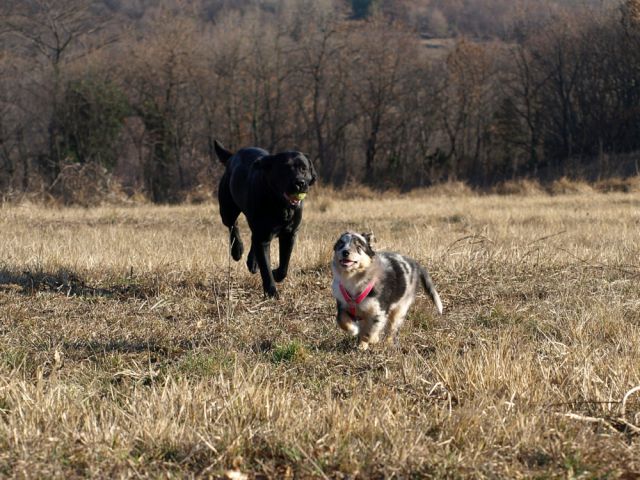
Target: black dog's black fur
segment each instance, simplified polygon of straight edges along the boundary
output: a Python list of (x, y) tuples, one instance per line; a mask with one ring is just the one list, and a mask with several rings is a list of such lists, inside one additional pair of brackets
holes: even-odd
[[(223, 224), (229, 228), (231, 252), (233, 259), (237, 261), (241, 259), (244, 250), (237, 224), (237, 219), (240, 213), (245, 213), (251, 232), (251, 246), (247, 260), (248, 270), (253, 273), (260, 269), (265, 295), (272, 297), (277, 296), (276, 282), (281, 282), (286, 276), (295, 239), (302, 217), (303, 202), (295, 200), (292, 195), (307, 192), (309, 187), (315, 183), (316, 173), (312, 163), (304, 154), (296, 151), (288, 151), (271, 155), (261, 148), (244, 148), (233, 154), (216, 141), (215, 148), (217, 156), (226, 167), (220, 182), (218, 194), (220, 213)], [(279, 237), (279, 250), (280, 262), (278, 268), (272, 271), (270, 261), (270, 243), (274, 236)]]

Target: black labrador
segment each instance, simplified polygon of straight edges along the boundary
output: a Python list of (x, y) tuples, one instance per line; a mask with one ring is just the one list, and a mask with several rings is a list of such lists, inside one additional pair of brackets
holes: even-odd
[[(234, 154), (215, 141), (215, 152), (226, 168), (219, 185), (218, 193), (220, 213), (223, 224), (229, 228), (231, 253), (233, 259), (238, 262), (242, 257), (244, 249), (237, 225), (237, 218), (241, 212), (245, 214), (251, 231), (251, 246), (247, 260), (248, 270), (253, 273), (260, 269), (265, 294), (270, 297), (278, 296), (275, 282), (281, 282), (286, 277), (296, 234), (302, 219), (303, 199), (311, 185), (315, 183), (316, 173), (312, 163), (305, 155), (297, 151), (286, 151), (272, 155), (260, 148), (243, 148)], [(279, 237), (279, 250), (280, 262), (278, 268), (272, 271), (270, 261), (270, 243), (275, 236)]]

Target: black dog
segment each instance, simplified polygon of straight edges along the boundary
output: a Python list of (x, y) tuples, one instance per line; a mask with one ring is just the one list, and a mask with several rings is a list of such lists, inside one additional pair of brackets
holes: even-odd
[[(297, 231), (302, 219), (303, 199), (309, 188), (316, 181), (316, 173), (311, 161), (302, 153), (295, 151), (288, 151), (271, 155), (267, 151), (257, 148), (244, 148), (233, 154), (216, 141), (215, 150), (219, 159), (227, 167), (220, 181), (218, 194), (220, 213), (223, 224), (229, 228), (231, 252), (233, 259), (237, 261), (241, 259), (244, 250), (237, 224), (237, 218), (241, 212), (245, 214), (251, 231), (251, 246), (247, 261), (248, 270), (253, 273), (260, 269), (265, 294), (271, 297), (277, 296), (277, 290), (274, 282), (281, 282), (286, 277), (289, 263)], [(280, 262), (278, 268), (272, 271), (270, 261), (270, 243), (274, 236), (279, 237), (279, 250)]]

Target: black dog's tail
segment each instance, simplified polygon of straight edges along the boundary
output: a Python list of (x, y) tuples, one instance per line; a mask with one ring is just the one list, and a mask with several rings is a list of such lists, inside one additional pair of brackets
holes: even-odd
[(428, 272), (421, 266), (419, 266), (419, 275), (423, 286), (428, 293), (431, 297), (437, 309), (439, 314), (442, 314), (443, 308), (441, 300), (437, 292), (430, 276)]
[(214, 140), (214, 148), (217, 155), (220, 161), (223, 165), (226, 165), (226, 163), (231, 156), (233, 156), (233, 153), (226, 149), (221, 143), (216, 140)]

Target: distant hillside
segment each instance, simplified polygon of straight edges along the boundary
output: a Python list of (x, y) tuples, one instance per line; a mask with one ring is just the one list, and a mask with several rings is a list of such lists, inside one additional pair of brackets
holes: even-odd
[(305, 7), (305, 4), (315, 4), (316, 8), (342, 8), (345, 15), (353, 19), (361, 19), (381, 13), (388, 17), (413, 27), (425, 36), (438, 38), (461, 35), (483, 38), (503, 38), (512, 36), (519, 24), (535, 21), (543, 21), (563, 11), (591, 9), (597, 10), (610, 9), (620, 4), (622, 0), (192, 0), (187, 2), (178, 0), (130, 0), (97, 0), (96, 4), (123, 15), (132, 20), (140, 20), (159, 7), (185, 11), (185, 5), (196, 15), (207, 21), (215, 21), (230, 10), (242, 14), (255, 8), (276, 14)]

